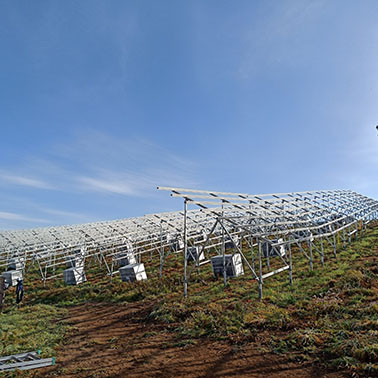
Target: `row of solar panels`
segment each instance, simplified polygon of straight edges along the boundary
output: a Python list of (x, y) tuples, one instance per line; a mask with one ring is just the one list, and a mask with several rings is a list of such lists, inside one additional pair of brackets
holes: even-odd
[(260, 195), (253, 195), (186, 190), (170, 188), (174, 196), (183, 197), (187, 204), (197, 205), (201, 209), (185, 211), (187, 221), (183, 223), (184, 211), (148, 215), (141, 217), (105, 222), (99, 222), (80, 225), (0, 232), (0, 266), (7, 270), (12, 260), (17, 259), (25, 267), (28, 262), (37, 262), (41, 271), (47, 277), (49, 271), (55, 271), (55, 267), (62, 266), (77, 255), (78, 251), (82, 251), (86, 258), (93, 257), (111, 259), (116, 264), (118, 256), (125, 248), (133, 251), (136, 256), (156, 251), (160, 252), (168, 247), (177, 251), (184, 248), (184, 232), (189, 246), (197, 246), (207, 240), (206, 248), (215, 248), (223, 243), (221, 226), (213, 227), (217, 219), (223, 219), (223, 223), (231, 234), (247, 233), (252, 236), (267, 240), (290, 234), (292, 239), (301, 240), (328, 236), (354, 225), (358, 228), (358, 224), (362, 219), (365, 223), (377, 218), (378, 201), (374, 200), (351, 191), (323, 191)]

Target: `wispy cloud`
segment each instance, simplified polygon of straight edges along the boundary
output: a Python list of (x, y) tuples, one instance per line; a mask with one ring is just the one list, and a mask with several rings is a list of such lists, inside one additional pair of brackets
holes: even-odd
[(63, 145), (57, 148), (57, 152), (62, 160), (75, 162), (76, 172), (70, 172), (71, 187), (81, 191), (93, 191), (131, 196), (139, 196), (150, 195), (156, 190), (156, 186), (182, 183), (182, 185), (195, 185), (195, 163), (178, 155), (151, 141), (135, 137), (127, 139), (117, 138), (101, 132), (88, 130), (76, 137), (75, 142), (69, 145)]
[(83, 191), (92, 191), (104, 193), (109, 193), (135, 197), (152, 196), (156, 193), (156, 186), (161, 185), (173, 185), (179, 182), (181, 186), (191, 186), (195, 185), (194, 180), (189, 180), (178, 172), (168, 172), (163, 169), (154, 169), (153, 168), (140, 172), (125, 171), (121, 169), (117, 171), (112, 169), (107, 170), (103, 169), (94, 172), (92, 177), (84, 176), (80, 176), (76, 178), (80, 189)]
[(54, 187), (48, 183), (42, 180), (34, 178), (11, 174), (3, 171), (4, 172), (0, 172), (0, 181), (4, 183), (14, 184), (17, 185), (31, 187), (41, 189), (54, 189)]
[[(0, 188), (2, 192), (0, 203), (4, 211), (0, 215), (1, 222), (0, 227), (5, 228), (22, 226), (27, 227), (28, 223), (43, 224), (64, 224), (95, 221), (104, 218), (106, 203), (114, 207), (115, 196), (123, 196), (133, 201), (143, 197), (151, 199), (159, 194), (156, 189), (157, 185), (170, 186), (197, 186), (196, 173), (196, 163), (152, 141), (137, 137), (125, 139), (93, 130), (82, 130), (68, 140), (55, 145), (49, 150), (44, 150), (43, 154), (32, 156), (25, 156), (24, 161), (16, 166), (2, 166), (0, 172)], [(95, 206), (100, 196), (101, 194), (101, 206)], [(12, 189), (17, 187), (23, 187), (22, 191)], [(52, 190), (45, 197), (45, 190)], [(25, 210), (29, 216), (22, 215)], [(31, 192), (30, 188), (38, 189)], [(131, 203), (125, 201), (125, 206)], [(86, 215), (87, 210), (90, 214)]]
[(4, 212), (0, 211), (0, 219), (4, 220), (15, 221), (20, 221), (36, 223), (49, 223), (49, 220), (38, 218), (30, 217), (20, 214), (9, 212)]
[(87, 190), (92, 191), (90, 190), (101, 192), (106, 192), (119, 194), (126, 195), (135, 195), (136, 191), (134, 190), (130, 184), (121, 180), (115, 180), (108, 181), (110, 180), (96, 178), (86, 177), (78, 177), (78, 182), (82, 184), (83, 190)]
[(93, 221), (93, 217), (90, 216), (85, 214), (68, 211), (41, 207), (37, 207), (38, 210), (44, 213), (68, 219), (84, 221)]
[(105, 133), (92, 130), (84, 130), (74, 136), (70, 143), (65, 142), (54, 146), (53, 150), (46, 152), (44, 157), (38, 156), (28, 157), (23, 166), (12, 168), (19, 172), (29, 172), (29, 176), (10, 174), (10, 169), (0, 171), (0, 181), (12, 185), (19, 185), (41, 189), (57, 190), (70, 193), (97, 192), (130, 196), (142, 196), (155, 191), (157, 185), (165, 185), (181, 183), (181, 185), (192, 186), (196, 185), (195, 172), (195, 163), (176, 154), (165, 148), (151, 141), (137, 137), (127, 139), (115, 137)]

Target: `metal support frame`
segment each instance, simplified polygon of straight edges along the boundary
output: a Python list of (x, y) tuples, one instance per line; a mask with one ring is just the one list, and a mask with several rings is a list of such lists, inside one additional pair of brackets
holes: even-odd
[[(341, 244), (344, 248), (353, 238), (362, 237), (368, 223), (378, 218), (378, 201), (349, 190), (315, 191), (254, 195), (243, 193), (234, 193), (160, 187), (159, 189), (170, 191), (173, 197), (178, 197), (184, 199), (184, 209), (180, 211), (154, 214), (108, 222), (100, 222), (78, 225), (0, 232), (0, 269), (7, 270), (11, 259), (21, 259), (23, 266), (23, 272), (26, 276), (31, 267), (37, 266), (44, 284), (50, 279), (58, 277), (57, 269), (66, 265), (66, 261), (80, 248), (85, 248), (85, 259), (87, 267), (93, 264), (104, 265), (111, 279), (117, 272), (117, 255), (128, 243), (132, 243), (134, 256), (140, 263), (145, 253), (151, 260), (154, 253), (159, 254), (160, 262), (158, 271), (161, 278), (164, 273), (164, 266), (167, 255), (171, 252), (172, 235), (183, 243), (183, 248), (179, 248), (173, 252), (183, 253), (184, 263), (184, 295), (187, 296), (190, 277), (194, 267), (199, 272), (200, 266), (209, 263), (212, 254), (223, 255), (223, 284), (228, 285), (226, 270), (225, 249), (226, 238), (238, 237), (240, 241), (239, 245), (233, 247), (235, 252), (241, 253), (243, 262), (249, 268), (261, 287), (261, 298), (263, 281), (267, 278), (288, 270), (290, 283), (293, 283), (293, 274), (292, 247), (297, 247), (308, 259), (312, 270), (320, 254), (320, 263), (324, 265), (325, 250), (324, 241), (332, 247), (333, 255), (337, 259), (337, 249)], [(198, 255), (194, 262), (188, 262), (188, 246), (199, 246), (199, 257), (204, 253), (205, 261), (199, 261)], [(262, 242), (269, 242), (278, 257), (262, 256)], [(279, 250), (283, 246), (286, 250), (286, 256), (282, 257)], [(195, 209), (189, 209), (189, 205), (195, 205)], [(245, 246), (249, 250), (245, 254)]]
[(55, 365), (55, 357), (41, 359), (40, 356), (41, 351), (37, 351), (11, 355), (10, 356), (0, 357), (0, 372), (3, 372), (17, 370), (27, 370), (45, 367)]
[[(225, 235), (232, 240), (231, 233), (236, 231), (241, 237), (241, 243), (240, 247), (235, 246), (234, 250), (241, 254), (243, 260), (253, 272), (254, 278), (258, 281), (259, 299), (263, 297), (263, 282), (267, 278), (287, 270), (289, 274), (289, 284), (293, 284), (293, 266), (292, 245), (296, 246), (309, 261), (310, 270), (314, 269), (315, 256), (320, 256), (320, 262), (324, 267), (324, 241), (328, 242), (332, 249), (334, 258), (337, 259), (337, 245), (341, 238), (345, 249), (348, 235), (351, 242), (351, 235), (361, 233), (365, 229), (367, 222), (373, 219), (377, 219), (378, 207), (378, 201), (363, 196), (357, 193), (346, 190), (304, 192), (254, 195), (174, 188), (158, 187), (158, 189), (171, 191), (173, 197), (180, 197), (184, 199), (185, 209), (189, 203), (198, 206), (202, 211), (212, 215), (215, 221), (201, 247), (201, 251), (211, 252), (215, 246), (220, 245), (223, 259), (223, 269), (224, 285), (227, 285), (225, 253)], [(269, 253), (264, 257), (262, 253), (262, 243), (271, 243), (273, 250), (278, 257), (275, 261), (282, 261), (283, 265), (271, 270), (271, 257)], [(184, 295), (187, 296), (190, 273), (187, 275), (188, 263), (186, 258), (184, 264), (184, 280), (185, 284)], [(243, 251), (243, 239), (250, 249), (250, 262), (246, 257)], [(258, 275), (255, 271), (256, 260), (254, 254), (254, 246), (257, 246), (258, 268)], [(352, 226), (356, 227), (355, 231), (347, 233), (347, 229)], [(283, 246), (286, 252), (282, 257), (279, 246)], [(211, 262), (209, 258), (202, 264)], [(198, 266), (198, 260), (192, 263)], [(275, 240), (282, 240), (278, 244)], [(220, 231), (216, 231), (220, 225)], [(263, 263), (264, 258), (267, 264)]]

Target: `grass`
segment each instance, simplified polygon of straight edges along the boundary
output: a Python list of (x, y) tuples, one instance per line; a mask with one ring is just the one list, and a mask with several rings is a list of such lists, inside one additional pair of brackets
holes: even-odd
[(18, 308), (16, 306), (8, 307), (0, 316), (1, 327), (0, 328), (0, 356), (3, 356), (31, 351), (41, 350), (43, 357), (50, 357), (54, 355), (54, 347), (61, 342), (66, 331), (66, 327), (56, 320), (62, 317), (66, 314), (66, 310), (53, 306), (38, 304), (39, 305), (29, 306)]
[(368, 375), (378, 374), (378, 266), (377, 262), (378, 242), (378, 226), (369, 228), (363, 238), (354, 242), (344, 250), (339, 244), (336, 261), (330, 249), (326, 253), (325, 266), (321, 267), (319, 255), (314, 262), (314, 270), (310, 271), (308, 262), (298, 250), (293, 249), (294, 283), (290, 287), (287, 271), (264, 281), (264, 298), (262, 302), (258, 302), (256, 282), (248, 272), (243, 276), (233, 280), (224, 288), (222, 280), (212, 278), (210, 266), (201, 267), (201, 271), (193, 273), (189, 288), (189, 297), (184, 299), (182, 293), (181, 255), (172, 255), (167, 258), (164, 277), (160, 280), (157, 273), (157, 260), (144, 261), (149, 280), (135, 284), (122, 283), (116, 276), (111, 284), (102, 267), (92, 267), (87, 273), (88, 282), (76, 287), (65, 286), (62, 279), (49, 282), (45, 288), (37, 279), (37, 272), (30, 272), (25, 286), (26, 294), (25, 307), (20, 309), (12, 308), (12, 301), (7, 300), (8, 309), (1, 316), (0, 355), (4, 355), (42, 347), (53, 354), (53, 347), (61, 342), (65, 330), (61, 323), (53, 321), (64, 316), (66, 307), (86, 302), (129, 302), (144, 301), (155, 304), (145, 320), (165, 324), (165, 329), (177, 334), (177, 345), (189, 345), (202, 338), (228, 340), (236, 345), (252, 342), (258, 338), (264, 348), (275, 353), (286, 353), (297, 359), (316, 361), (328, 367), (347, 369), (357, 374)]
[(378, 374), (378, 284), (377, 276), (378, 228), (375, 227), (345, 250), (339, 245), (336, 262), (330, 250), (324, 268), (318, 260), (313, 271), (309, 270), (307, 260), (295, 250), (294, 267), (294, 286), (289, 286), (287, 274), (282, 274), (267, 280), (264, 286), (264, 302), (257, 302), (256, 284), (247, 275), (234, 280), (225, 289), (220, 281), (209, 281), (205, 288), (200, 282), (191, 285), (191, 296), (185, 300), (178, 294), (172, 294), (162, 297), (151, 314), (152, 318), (172, 324), (180, 323), (176, 330), (185, 338), (209, 337), (243, 343), (253, 340), (259, 335), (266, 334), (264, 342), (269, 349), (277, 353), (290, 353), (305, 360), (311, 359), (328, 366), (339, 368), (346, 368), (361, 374)]

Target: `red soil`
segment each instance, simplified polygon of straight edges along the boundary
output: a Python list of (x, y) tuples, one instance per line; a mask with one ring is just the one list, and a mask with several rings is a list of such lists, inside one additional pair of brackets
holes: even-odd
[(341, 372), (325, 372), (310, 363), (300, 363), (291, 361), (286, 356), (264, 352), (258, 341), (240, 346), (227, 342), (214, 341), (206, 339), (197, 340), (196, 344), (182, 345), (176, 333), (168, 331), (164, 325), (145, 321), (150, 304), (140, 303), (119, 305), (91, 304), (78, 306), (70, 309), (70, 316), (64, 320), (74, 328), (57, 353), (56, 366), (35, 371), (33, 375), (37, 377), (57, 376), (62, 377), (136, 377), (218, 377), (229, 376), (252, 377), (343, 377)]

